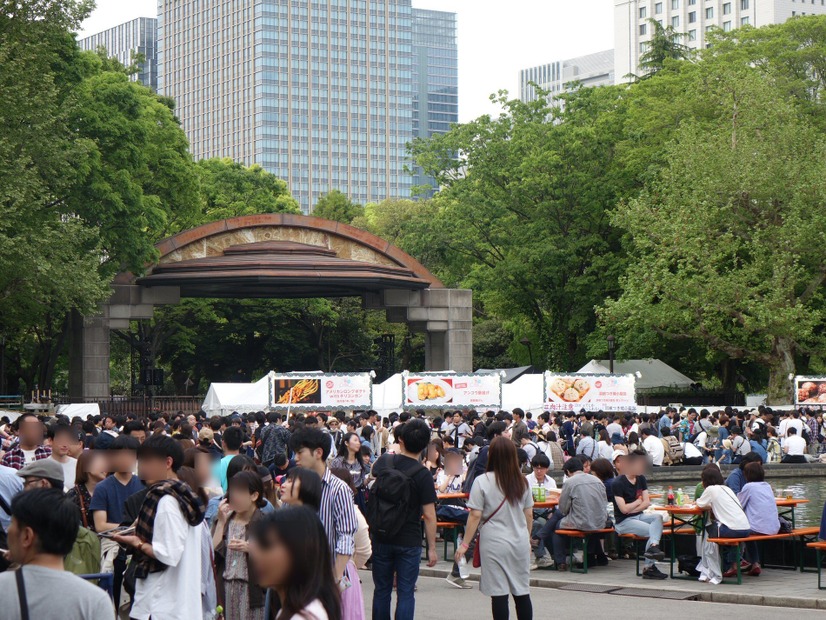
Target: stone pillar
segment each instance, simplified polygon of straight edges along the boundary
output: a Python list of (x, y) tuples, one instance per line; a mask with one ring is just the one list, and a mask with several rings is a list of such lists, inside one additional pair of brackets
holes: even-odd
[(425, 332), (425, 345), (426, 371), (452, 370), (458, 372), (473, 372), (472, 327), (472, 291), (465, 289), (443, 289), (433, 288), (420, 291), (388, 289), (379, 294), (365, 296), (364, 301), (365, 308), (385, 308), (389, 322), (407, 322), (412, 332)]
[(110, 354), (110, 330), (108, 318), (102, 315), (84, 317), (75, 311), (72, 315), (71, 338), (69, 353), (69, 397), (74, 400), (104, 399), (110, 396), (109, 370)]

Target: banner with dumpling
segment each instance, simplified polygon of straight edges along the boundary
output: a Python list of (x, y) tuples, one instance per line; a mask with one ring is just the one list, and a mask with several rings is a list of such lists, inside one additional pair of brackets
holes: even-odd
[(631, 374), (564, 374), (545, 372), (545, 409), (551, 411), (603, 411), (607, 412), (636, 411), (635, 384), (635, 376)]

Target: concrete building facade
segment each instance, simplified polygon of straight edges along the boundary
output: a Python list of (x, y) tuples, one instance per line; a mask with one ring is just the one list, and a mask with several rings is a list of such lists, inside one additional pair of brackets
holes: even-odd
[(614, 84), (614, 49), (604, 51), (521, 70), (519, 76), (520, 99), (525, 102), (535, 101), (538, 97), (535, 85), (549, 92), (552, 99), (569, 90), (571, 83), (580, 83), (582, 87), (606, 86)]
[(716, 27), (726, 31), (743, 26), (761, 27), (770, 24), (784, 23), (787, 19), (797, 16), (826, 14), (826, 0), (615, 0), (615, 75), (617, 81), (629, 81), (628, 75), (638, 73), (639, 58), (646, 50), (652, 34), (652, 25), (647, 21), (653, 17), (664, 26), (671, 26), (678, 32), (686, 34), (682, 41), (691, 48), (698, 49), (705, 47), (707, 33)]
[(361, 203), (409, 195), (412, 179), (406, 169), (406, 146), (413, 134), (413, 18), (411, 0), (255, 0), (243, 3), (227, 0), (206, 4), (201, 0), (159, 0), (158, 34), (159, 92), (176, 100), (177, 112), (196, 158), (228, 157), (246, 164), (256, 163), (285, 180), (306, 214), (323, 195), (336, 188)]
[(141, 54), (145, 59), (141, 64), (139, 72), (130, 78), (142, 83), (156, 92), (158, 87), (158, 70), (156, 46), (157, 38), (157, 22), (156, 18), (140, 17), (93, 35), (77, 40), (81, 49), (89, 51), (95, 51), (101, 47), (105, 49), (109, 57), (114, 57), (125, 66), (132, 64), (135, 54)]
[[(456, 13), (419, 9), (413, 8), (413, 75), (412, 124), (413, 138), (427, 138), (449, 131), (450, 127), (459, 122), (458, 103), (458, 52), (456, 36)], [(429, 185), (435, 188), (435, 181), (417, 167), (413, 168), (413, 187), (420, 187)]]

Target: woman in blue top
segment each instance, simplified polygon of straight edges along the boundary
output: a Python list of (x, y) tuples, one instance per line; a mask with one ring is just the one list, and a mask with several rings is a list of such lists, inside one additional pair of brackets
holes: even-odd
[(763, 462), (768, 462), (768, 454), (767, 450), (768, 444), (761, 429), (757, 429), (753, 431), (752, 436), (749, 442), (751, 447), (751, 451), (760, 455)]
[[(780, 523), (774, 494), (770, 485), (764, 481), (765, 477), (763, 466), (758, 462), (752, 462), (747, 464), (743, 470), (746, 483), (738, 494), (738, 498), (746, 514), (753, 535), (773, 535), (778, 533), (780, 529)], [(759, 561), (758, 547), (756, 542), (747, 542), (746, 547), (746, 557), (752, 563), (751, 567), (742, 569), (749, 575), (757, 577), (761, 572)]]

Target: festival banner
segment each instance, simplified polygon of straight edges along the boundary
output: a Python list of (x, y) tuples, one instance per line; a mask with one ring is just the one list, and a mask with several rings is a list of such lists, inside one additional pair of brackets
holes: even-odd
[(826, 405), (826, 377), (816, 377), (796, 376), (794, 380), (795, 394), (795, 405), (817, 405), (822, 406)]
[(635, 387), (635, 378), (633, 374), (560, 374), (545, 372), (545, 409), (551, 411), (595, 411), (616, 412), (636, 410)]
[(345, 409), (369, 409), (372, 405), (372, 376), (368, 373), (340, 374), (300, 373), (276, 374), (272, 373), (270, 379), (270, 408), (274, 410), (322, 410)]
[(418, 374), (404, 373), (403, 378), (404, 392), (404, 407), (410, 409), (479, 408), (500, 408), (502, 395), (501, 386), (501, 377), (498, 373), (484, 374), (458, 374), (422, 373)]

